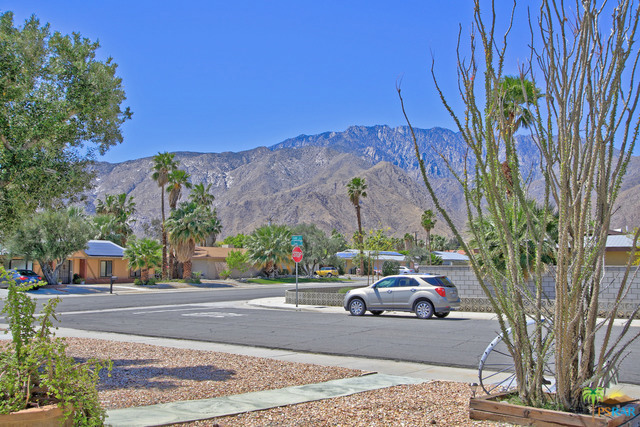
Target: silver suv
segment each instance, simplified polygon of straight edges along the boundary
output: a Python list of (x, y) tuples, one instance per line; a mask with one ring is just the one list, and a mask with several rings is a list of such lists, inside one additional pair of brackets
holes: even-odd
[(429, 319), (434, 315), (439, 318), (444, 318), (453, 310), (458, 310), (460, 306), (460, 299), (456, 288), (446, 276), (423, 274), (415, 274), (411, 275), (401, 275), (387, 276), (367, 287), (353, 289), (347, 292), (344, 299), (344, 308), (355, 316), (363, 316), (367, 310), (374, 315), (379, 315), (385, 311), (403, 311), (414, 312), (418, 318)]

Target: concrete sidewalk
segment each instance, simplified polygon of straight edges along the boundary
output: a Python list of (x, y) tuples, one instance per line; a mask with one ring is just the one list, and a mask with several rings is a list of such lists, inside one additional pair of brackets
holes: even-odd
[(276, 407), (346, 396), (357, 393), (400, 385), (421, 383), (423, 380), (407, 377), (393, 376), (381, 374), (373, 374), (357, 377), (334, 380), (321, 383), (311, 384), (214, 398), (191, 401), (182, 401), (139, 407), (128, 408), (108, 411), (107, 423), (114, 426), (140, 427), (154, 425), (162, 425), (187, 422), (239, 414), (254, 411), (264, 410)]

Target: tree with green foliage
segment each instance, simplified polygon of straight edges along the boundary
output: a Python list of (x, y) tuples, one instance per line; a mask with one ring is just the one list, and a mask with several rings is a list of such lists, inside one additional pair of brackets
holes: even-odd
[(168, 277), (167, 264), (167, 236), (165, 228), (166, 217), (165, 212), (165, 187), (169, 181), (169, 173), (178, 168), (178, 162), (174, 160), (175, 154), (166, 152), (160, 152), (152, 158), (153, 162), (152, 171), (153, 169), (152, 179), (156, 181), (161, 190), (161, 208), (162, 230), (162, 243), (163, 247), (162, 260), (162, 277), (167, 280)]
[(358, 230), (358, 241), (361, 257), (360, 268), (361, 274), (364, 274), (363, 253), (364, 236), (362, 228), (361, 211), (360, 200), (367, 197), (366, 189), (368, 188), (364, 178), (354, 177), (347, 185), (347, 190), (350, 201), (354, 206), (356, 211)]
[(434, 217), (433, 211), (429, 209), (424, 211), (421, 217), (421, 225), (424, 229), (427, 235), (426, 241), (427, 243), (427, 249), (430, 253), (432, 249), (431, 246), (431, 231), (434, 227), (437, 221)]
[(249, 258), (247, 252), (238, 250), (231, 250), (227, 256), (226, 261), (227, 266), (229, 270), (236, 270), (241, 273), (245, 272), (250, 268)]
[(309, 276), (313, 275), (320, 266), (333, 266), (337, 268), (344, 263), (335, 254), (347, 247), (343, 237), (334, 230), (331, 236), (328, 235), (314, 224), (307, 224), (303, 223), (295, 226), (291, 230), (291, 235), (303, 235), (303, 244), (302, 248), (304, 255), (303, 259), (299, 265), (302, 269), (303, 273)]
[(271, 225), (264, 225), (255, 230), (251, 235), (247, 236), (245, 243), (247, 250), (249, 262), (262, 268), (265, 274), (271, 277), (278, 273), (278, 264), (285, 262), (290, 259), (291, 251), (291, 243), (290, 245), (291, 231), (286, 225)]
[(196, 242), (201, 241), (211, 233), (211, 223), (212, 225), (211, 211), (198, 205), (194, 202), (182, 202), (171, 214), (165, 225), (170, 243), (175, 250), (176, 257), (178, 261), (183, 263), (183, 279), (187, 280), (192, 278), (192, 258), (195, 252)]
[(223, 243), (228, 245), (232, 245), (235, 248), (244, 248), (244, 246), (247, 236), (241, 233), (235, 236), (228, 236), (223, 239)]
[(191, 189), (192, 185), (190, 181), (190, 174), (183, 170), (179, 169), (175, 169), (170, 172), (168, 176), (168, 186), (166, 191), (169, 193), (169, 204), (171, 211), (177, 208), (177, 204), (181, 197), (183, 188)]
[[(640, 50), (636, 38), (640, 15), (640, 2), (621, 0), (604, 6), (593, 0), (578, 1), (570, 12), (561, 1), (541, 0), (537, 16), (530, 16), (532, 35), (525, 54), (509, 45), (509, 34), (498, 36), (501, 26), (513, 28), (516, 12), (502, 19), (492, 3), (486, 23), (484, 7), (476, 0), (470, 56), (459, 47), (458, 77), (464, 112), (457, 114), (442, 91), (432, 68), (432, 74), (443, 104), (452, 117), (468, 149), (470, 167), (460, 172), (451, 169), (464, 193), (469, 229), (478, 248), (471, 248), (436, 195), (427, 173), (413, 129), (407, 117), (422, 177), (435, 206), (468, 255), (477, 280), (496, 313), (503, 339), (514, 362), (517, 393), (523, 404), (538, 406), (550, 405), (576, 412), (585, 409), (582, 399), (583, 387), (603, 387), (637, 335), (626, 337), (630, 322), (613, 336), (614, 318), (629, 292), (632, 274), (627, 271), (617, 284), (603, 283), (607, 236), (627, 169), (640, 131), (640, 118), (636, 111), (640, 96), (639, 73)], [(520, 176), (521, 150), (514, 135), (519, 107), (525, 106), (533, 116), (529, 129), (539, 155), (540, 187), (532, 191), (531, 181)], [(542, 284), (549, 223), (557, 220), (557, 243), (553, 268), (555, 299), (549, 304)], [(518, 66), (520, 72), (517, 78), (525, 103), (509, 93), (503, 69)], [(545, 362), (551, 358), (555, 365), (555, 394), (544, 394)], [(616, 306), (604, 313), (598, 303), (603, 286), (616, 292)], [(492, 218), (496, 228), (495, 237), (488, 240), (483, 218)], [(535, 194), (543, 212), (533, 209), (529, 201)], [(499, 245), (502, 258), (489, 248), (492, 241)], [(513, 50), (519, 52), (517, 62), (506, 55)], [(402, 110), (406, 117), (402, 96), (398, 87)], [(539, 88), (531, 97), (529, 88)], [(634, 233), (634, 248), (640, 234)], [(537, 246), (532, 252), (529, 241)], [(638, 315), (639, 306), (630, 315)], [(531, 317), (537, 322), (527, 325)]]
[(131, 223), (136, 221), (132, 218), (136, 210), (133, 196), (128, 196), (125, 192), (117, 195), (106, 194), (104, 201), (97, 199), (96, 210), (96, 216), (93, 221), (98, 228), (99, 234), (98, 238), (112, 241), (121, 246), (126, 246), (127, 240), (133, 232)]
[(95, 235), (95, 228), (80, 209), (75, 207), (71, 207), (65, 210), (47, 210), (35, 213), (32, 217), (24, 221), (15, 231), (6, 244), (12, 254), (36, 260), (40, 266), (45, 280), (49, 285), (58, 285), (59, 271), (69, 256), (76, 252), (87, 248), (87, 244)]
[[(373, 257), (378, 262), (380, 252), (393, 250), (394, 244), (393, 239), (385, 234), (385, 231), (382, 229), (377, 229), (375, 230), (370, 230), (368, 235), (364, 243), (364, 247), (368, 252), (369, 258)], [(375, 266), (375, 263), (372, 264)]]
[(215, 197), (210, 193), (212, 185), (213, 184), (209, 184), (205, 187), (204, 183), (200, 183), (194, 185), (189, 197), (190, 200), (195, 202), (204, 207), (212, 208)]
[(136, 239), (134, 238), (129, 241), (124, 253), (124, 259), (128, 261), (129, 267), (135, 270), (140, 269), (141, 271), (141, 281), (146, 284), (149, 280), (149, 269), (154, 268), (161, 267), (162, 263), (162, 245), (156, 240), (146, 238), (140, 239)]
[(126, 99), (121, 79), (115, 75), (117, 66), (110, 57), (103, 62), (95, 58), (99, 45), (74, 32), (71, 36), (51, 31), (48, 24), (42, 25), (34, 15), (28, 18), (22, 26), (14, 26), (13, 12), (5, 12), (0, 17), (0, 163), (0, 237), (4, 236), (38, 209), (58, 207), (75, 200), (90, 186), (92, 174), (87, 167), (97, 154), (103, 154), (111, 147), (122, 142), (121, 125), (132, 116), (129, 109), (121, 109), (122, 102)]

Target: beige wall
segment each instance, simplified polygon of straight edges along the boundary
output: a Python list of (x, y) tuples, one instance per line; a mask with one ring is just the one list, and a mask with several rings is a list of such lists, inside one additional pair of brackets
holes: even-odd
[(605, 265), (626, 265), (629, 259), (630, 252), (622, 250), (616, 251), (611, 250), (606, 252), (605, 257)]
[[(86, 258), (86, 277), (83, 278), (86, 283), (110, 283), (110, 277), (100, 277), (100, 261), (112, 261), (112, 275), (117, 276), (118, 277), (117, 282), (132, 282), (133, 280), (129, 275), (129, 269), (128, 264), (124, 259), (120, 258), (97, 257), (95, 258)], [(80, 259), (76, 258), (72, 260), (73, 262), (73, 273), (81, 274)]]

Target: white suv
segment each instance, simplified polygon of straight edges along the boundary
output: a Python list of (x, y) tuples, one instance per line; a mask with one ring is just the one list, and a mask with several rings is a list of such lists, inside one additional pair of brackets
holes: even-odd
[(344, 299), (344, 308), (355, 316), (363, 316), (367, 310), (374, 315), (379, 315), (385, 311), (402, 311), (415, 312), (416, 316), (422, 319), (429, 319), (434, 315), (439, 318), (445, 318), (452, 310), (458, 310), (460, 306), (460, 299), (456, 288), (446, 276), (423, 274), (410, 275), (412, 276), (400, 275), (388, 276), (367, 287), (353, 289), (347, 292)]

